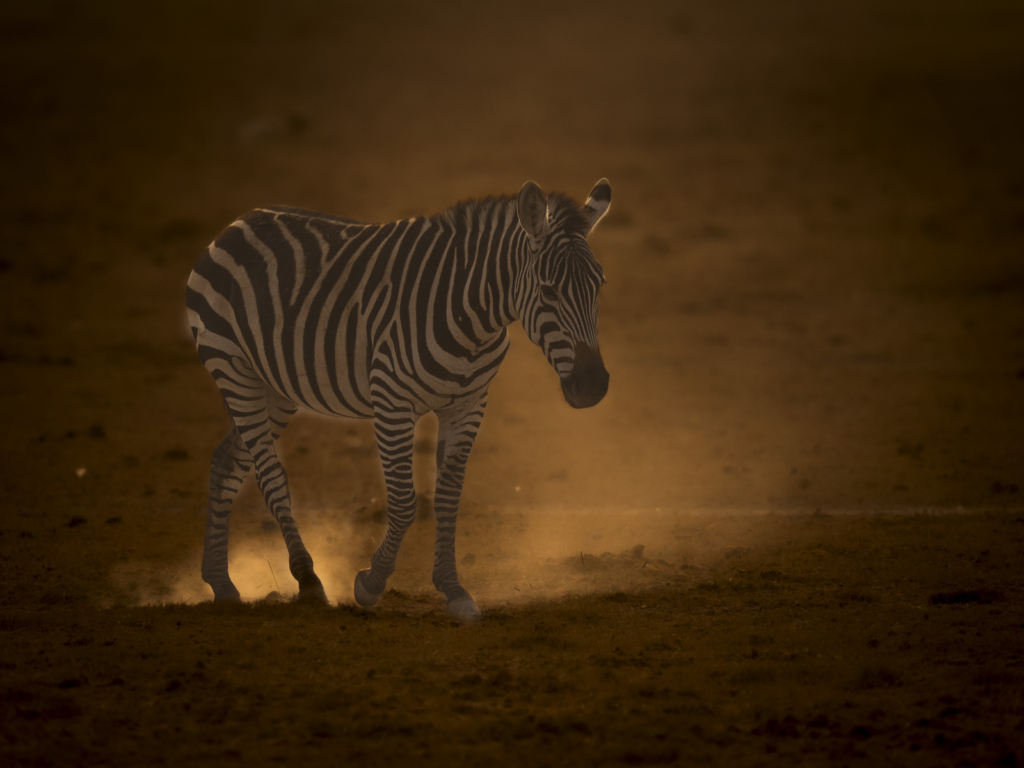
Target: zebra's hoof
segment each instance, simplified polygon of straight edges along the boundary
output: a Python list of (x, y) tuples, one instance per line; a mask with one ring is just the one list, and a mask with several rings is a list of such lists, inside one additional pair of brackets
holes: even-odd
[(299, 578), (299, 592), (295, 600), (297, 602), (312, 605), (330, 605), (320, 580), (315, 574), (307, 573)]
[(214, 603), (241, 603), (240, 593), (233, 586), (229, 589), (214, 590)]
[(369, 608), (375, 605), (379, 598), (381, 593), (372, 593), (364, 587), (363, 583), (364, 577), (370, 573), (369, 569), (365, 569), (358, 572), (354, 584), (354, 595), (356, 600), (359, 605), (365, 608)]
[(474, 622), (480, 620), (481, 614), (472, 597), (467, 595), (448, 602), (447, 609), (450, 616), (454, 619), (461, 622)]
[(296, 598), (296, 602), (304, 604), (319, 606), (329, 606), (330, 604), (322, 585), (318, 585), (306, 588), (301, 588)]

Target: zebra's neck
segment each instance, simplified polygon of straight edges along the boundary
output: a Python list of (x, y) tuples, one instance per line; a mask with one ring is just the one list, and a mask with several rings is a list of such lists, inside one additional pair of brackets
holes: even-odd
[(454, 281), (457, 288), (451, 299), (470, 312), (477, 341), (484, 344), (505, 327), (520, 317), (520, 300), (528, 259), (527, 235), (519, 223), (515, 197), (504, 196), (462, 202), (442, 214), (447, 225), (452, 227), (456, 270)]

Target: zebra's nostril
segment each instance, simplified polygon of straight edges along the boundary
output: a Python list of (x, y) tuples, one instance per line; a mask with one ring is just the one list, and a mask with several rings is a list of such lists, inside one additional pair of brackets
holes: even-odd
[(608, 387), (608, 376), (603, 377), (594, 377), (587, 382), (584, 390), (586, 395), (596, 401), (601, 399), (606, 394)]

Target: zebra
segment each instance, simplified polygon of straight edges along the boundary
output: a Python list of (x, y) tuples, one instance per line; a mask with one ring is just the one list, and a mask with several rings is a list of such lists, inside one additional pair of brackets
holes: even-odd
[(449, 615), (467, 622), (481, 616), (474, 600), (458, 579), (455, 556), (456, 520), (467, 462), (484, 414), (489, 386), (509, 348), (507, 326), (517, 319), (557, 373), (565, 400), (574, 408), (594, 407), (605, 395), (609, 384), (597, 337), (598, 292), (606, 280), (586, 238), (609, 209), (612, 189), (605, 178), (594, 186), (583, 206), (563, 194), (546, 195), (536, 183), (528, 180), (517, 194), (463, 201), (437, 215), (377, 225), (292, 207), (257, 208), (237, 219), (211, 243), (189, 277), (186, 292), (187, 315), (199, 357), (219, 388), (232, 428), (212, 454), (202, 573), (218, 601), (240, 601), (240, 594), (228, 575), (227, 542), (231, 506), (246, 476), (254, 469), (258, 488), (282, 531), (301, 601), (329, 604), (293, 517), (288, 480), (274, 445), (299, 407), (330, 416), (372, 419), (387, 490), (387, 530), (368, 567), (356, 575), (353, 595), (360, 606), (373, 607), (394, 570), (399, 546), (417, 511), (412, 468), (414, 424), (429, 411), (438, 415), (437, 474), (434, 502), (436, 533), (433, 584), (446, 598)]

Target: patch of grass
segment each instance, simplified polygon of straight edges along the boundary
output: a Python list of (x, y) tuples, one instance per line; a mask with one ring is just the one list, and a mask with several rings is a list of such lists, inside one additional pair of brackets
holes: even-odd
[(890, 688), (902, 685), (901, 675), (893, 669), (883, 666), (870, 665), (862, 668), (854, 683), (855, 688), (861, 690), (868, 690)]
[(934, 593), (929, 598), (929, 603), (934, 605), (949, 604), (966, 604), (970, 603), (989, 604), (1000, 602), (1004, 602), (1006, 598), (1004, 593), (999, 590), (984, 588), (974, 590)]
[(869, 603), (874, 601), (874, 596), (865, 592), (859, 591), (847, 591), (845, 592), (836, 593), (836, 598), (843, 602)]
[(659, 750), (654, 749), (650, 750), (629, 750), (618, 755), (617, 760), (621, 763), (628, 765), (658, 765), (674, 763), (679, 759), (679, 750), (670, 748)]
[(755, 666), (751, 666), (740, 671), (732, 675), (729, 679), (733, 685), (740, 686), (762, 685), (775, 683), (778, 677), (774, 669), (769, 667)]

